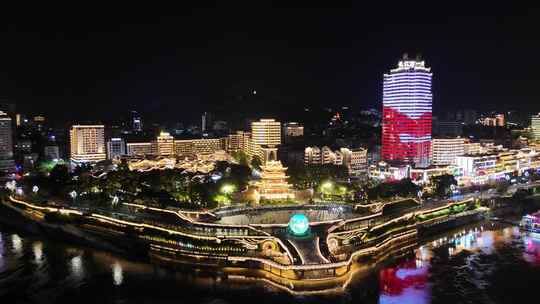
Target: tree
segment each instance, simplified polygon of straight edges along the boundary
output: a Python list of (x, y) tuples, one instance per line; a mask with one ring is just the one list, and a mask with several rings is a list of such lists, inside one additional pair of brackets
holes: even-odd
[(251, 170), (248, 166), (232, 164), (230, 168), (231, 168), (230, 175), (229, 177), (233, 184), (234, 184), (240, 189), (244, 188), (248, 183), (249, 178), (251, 174)]
[(253, 156), (251, 162), (251, 166), (252, 168), (260, 171), (261, 169), (262, 162), (259, 156), (258, 155), (254, 155), (256, 156)]
[(232, 152), (233, 159), (234, 158), (240, 165), (247, 166), (249, 165), (248, 158), (248, 156), (242, 151)]
[(311, 164), (306, 166), (302, 165), (298, 166), (290, 166), (287, 171), (287, 173), (290, 177), (289, 181), (291, 182), (296, 189), (305, 189), (318, 187), (323, 181), (344, 179), (344, 178), (348, 177), (348, 169), (344, 166), (338, 166), (330, 164), (318, 165)]
[(410, 178), (406, 178), (402, 180), (378, 184), (374, 187), (368, 189), (367, 192), (369, 199), (389, 198), (397, 195), (404, 197), (415, 196), (420, 188), (415, 184), (414, 184)]
[(431, 178), (431, 181), (434, 186), (436, 194), (441, 197), (447, 196), (450, 193), (452, 185), (456, 186), (457, 182), (454, 176), (449, 174), (445, 174), (443, 175), (435, 176)]
[(50, 190), (52, 195), (59, 195), (66, 186), (71, 180), (69, 172), (67, 166), (58, 164), (51, 171), (49, 175)]
[(225, 174), (225, 172), (229, 165), (227, 161), (217, 161), (215, 165), (215, 169), (214, 170), (221, 173), (221, 174)]

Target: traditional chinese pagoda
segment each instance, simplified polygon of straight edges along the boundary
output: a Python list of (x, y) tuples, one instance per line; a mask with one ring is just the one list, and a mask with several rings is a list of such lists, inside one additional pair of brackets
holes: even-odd
[(284, 167), (280, 161), (267, 161), (265, 165), (261, 166), (262, 173), (261, 174), (261, 180), (257, 184), (259, 194), (261, 199), (273, 200), (274, 199), (294, 199), (294, 194), (291, 189), (291, 185), (287, 181), (288, 177), (285, 173), (286, 167)]

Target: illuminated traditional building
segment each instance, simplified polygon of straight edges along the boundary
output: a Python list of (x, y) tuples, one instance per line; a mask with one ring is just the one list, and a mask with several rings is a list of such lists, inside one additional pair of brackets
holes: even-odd
[(104, 125), (73, 125), (70, 131), (71, 160), (74, 164), (89, 163), (93, 163), (104, 160), (106, 159), (106, 155), (104, 133)]
[(399, 61), (397, 68), (391, 70), (389, 74), (384, 74), (383, 93), (383, 115), (382, 138), (382, 159), (389, 161), (394, 161), (422, 166), (428, 166), (430, 162), (432, 125), (432, 93), (431, 89), (432, 75), (430, 68), (425, 66), (425, 61), (411, 60), (404, 54), (403, 60)]
[(262, 171), (261, 176), (261, 180), (257, 184), (259, 194), (261, 199), (266, 199), (270, 200), (277, 199), (294, 199), (294, 194), (291, 189), (291, 185), (287, 181), (288, 177), (285, 173), (287, 168), (283, 167), (280, 161), (267, 161), (265, 165), (261, 166)]

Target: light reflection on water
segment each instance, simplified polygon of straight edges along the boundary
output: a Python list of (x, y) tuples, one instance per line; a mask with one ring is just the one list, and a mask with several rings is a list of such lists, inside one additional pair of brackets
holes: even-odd
[(0, 233), (0, 273), (3, 269), (4, 265), (4, 243), (3, 239), (4, 237), (2, 233)]
[(43, 263), (43, 244), (41, 241), (38, 241), (34, 242), (32, 247), (34, 255), (35, 261), (38, 265), (44, 264)]
[[(245, 284), (237, 286), (230, 282), (201, 273), (185, 273), (162, 268), (141, 262), (129, 261), (108, 253), (88, 248), (77, 248), (34, 236), (23, 236), (0, 231), (0, 304), (5, 297), (22, 294), (31, 294), (45, 289), (44, 293), (52, 292), (51, 301), (78, 301), (82, 292), (89, 302), (130, 302), (137, 301), (157, 303), (186, 299), (193, 303), (206, 302), (225, 299), (224, 303), (250, 302), (267, 303), (292, 303), (298, 299), (269, 286), (258, 288)], [(493, 284), (480, 269), (474, 269), (473, 273), (480, 272), (482, 281), (463, 270), (489, 264), (491, 270), (502, 260), (512, 265), (517, 262), (509, 259), (520, 258), (527, 265), (540, 266), (540, 237), (521, 232), (517, 227), (497, 227), (488, 223), (451, 232), (426, 242), (417, 248), (410, 257), (391, 262), (390, 266), (380, 266), (369, 276), (351, 284), (342, 299), (328, 299), (329, 303), (419, 303), (430, 303), (440, 292), (436, 288), (450, 284), (440, 278), (441, 267), (448, 267), (449, 272), (459, 269), (464, 281), (474, 282), (476, 287)], [(500, 248), (511, 248), (517, 255), (499, 255)], [(21, 286), (19, 290), (3, 290), (1, 286)], [(373, 290), (373, 294), (358, 294), (354, 292), (368, 289)], [(311, 302), (314, 298), (300, 298), (300, 302)], [(500, 260), (484, 259), (496, 255)], [(316, 297), (315, 302), (324, 302), (327, 300)], [(457, 301), (468, 302), (463, 297)], [(481, 258), (481, 263), (474, 263)], [(181, 297), (177, 290), (182, 290)]]
[(21, 238), (17, 234), (13, 234), (11, 237), (13, 250), (17, 255), (20, 255), (22, 253), (23, 247), (23, 242)]
[(112, 266), (113, 283), (117, 286), (122, 285), (123, 281), (123, 269), (121, 265), (117, 260)]
[[(533, 235), (520, 231), (518, 227), (507, 227), (497, 230), (484, 230), (483, 226), (462, 230), (450, 236), (441, 237), (421, 246), (414, 251), (414, 259), (406, 259), (395, 266), (382, 268), (379, 272), (380, 295), (379, 300), (380, 304), (395, 303), (431, 303), (431, 285), (429, 281), (430, 270), (432, 266), (431, 261), (436, 255), (440, 258), (440, 254), (446, 254), (449, 259), (461, 253), (486, 255), (493, 254), (497, 247), (507, 245), (521, 238), (524, 244), (523, 259), (529, 263), (540, 266), (540, 235)], [(434, 252), (439, 248), (447, 248), (447, 250)], [(474, 281), (474, 277), (469, 280)]]
[(80, 255), (79, 255), (72, 258), (71, 259), (69, 263), (70, 265), (70, 269), (73, 276), (80, 279), (81, 278), (84, 276), (84, 272), (82, 256)]

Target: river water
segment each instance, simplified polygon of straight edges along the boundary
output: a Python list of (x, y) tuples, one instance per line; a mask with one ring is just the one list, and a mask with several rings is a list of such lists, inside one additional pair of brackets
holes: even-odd
[(54, 241), (38, 235), (26, 235), (0, 226), (0, 303), (258, 303), (452, 303), (534, 303), (540, 291), (540, 240), (522, 232), (516, 227), (488, 222), (475, 225), (451, 232), (423, 244), (406, 257), (377, 266), (374, 270), (355, 278), (342, 293), (313, 296), (294, 296), (275, 287), (259, 283), (240, 283), (217, 278), (211, 274), (179, 272), (128, 259), (101, 251)]

